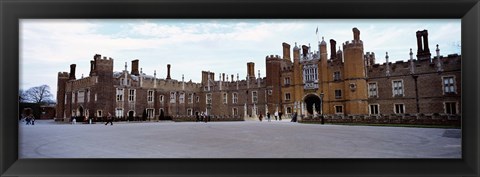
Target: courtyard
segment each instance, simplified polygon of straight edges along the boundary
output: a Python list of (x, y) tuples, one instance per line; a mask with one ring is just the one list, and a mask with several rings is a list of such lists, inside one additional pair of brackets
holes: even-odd
[(461, 129), (455, 129), (358, 126), (308, 124), (294, 123), (287, 120), (267, 122), (250, 121), (232, 122), (172, 122), (168, 121), (156, 122), (114, 122), (113, 126), (100, 123), (92, 124), (70, 124), (56, 123), (51, 120), (37, 120), (34, 125), (27, 125), (23, 122), (19, 123), (19, 158), (461, 158)]

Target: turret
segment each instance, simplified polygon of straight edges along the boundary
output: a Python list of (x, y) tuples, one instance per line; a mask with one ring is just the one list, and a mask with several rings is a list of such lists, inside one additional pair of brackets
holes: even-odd
[(298, 47), (296, 41), (295, 43), (295, 47), (293, 49), (293, 54), (294, 62), (299, 62), (300, 58), (300, 48)]

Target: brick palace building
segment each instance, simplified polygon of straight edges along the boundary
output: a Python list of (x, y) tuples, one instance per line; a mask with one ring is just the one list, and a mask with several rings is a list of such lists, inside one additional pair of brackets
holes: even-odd
[(196, 113), (204, 112), (219, 119), (256, 119), (258, 115), (280, 111), (289, 116), (295, 112), (306, 119), (326, 115), (327, 120), (350, 118), (378, 118), (392, 116), (439, 117), (446, 117), (449, 121), (453, 116), (458, 122), (461, 115), (461, 56), (454, 54), (441, 57), (439, 48), (436, 44), (436, 55), (432, 58), (428, 42), (428, 30), (417, 31), (417, 52), (415, 56), (410, 48), (409, 59), (405, 61), (389, 62), (388, 52), (385, 56), (386, 62), (382, 64), (375, 63), (376, 55), (372, 52), (364, 52), (363, 42), (360, 38), (360, 30), (353, 28), (353, 39), (342, 44), (342, 50), (336, 48), (336, 40), (330, 39), (330, 56), (327, 51), (327, 42), (322, 38), (318, 45), (318, 51), (312, 52), (310, 45), (294, 46), (292, 59), (290, 45), (283, 42), (283, 56), (273, 55), (266, 56), (266, 77), (255, 76), (254, 62), (247, 63), (247, 77), (241, 80), (238, 74), (229, 76), (222, 73), (216, 78), (213, 72), (202, 71), (202, 81), (198, 83), (172, 79), (170, 75), (170, 65), (167, 65), (167, 76), (163, 78), (157, 77), (156, 73), (148, 75), (139, 70), (139, 59), (132, 60), (131, 71), (127, 71), (127, 62), (123, 71), (114, 71), (112, 59), (96, 54), (91, 61), (90, 75), (76, 80), (75, 71), (75, 64), (70, 65), (70, 72), (58, 72), (58, 80), (56, 119), (70, 121), (71, 117), (87, 117), (96, 119), (105, 117), (108, 111), (120, 120), (134, 119), (141, 117), (153, 120), (166, 116), (182, 119), (192, 118)]

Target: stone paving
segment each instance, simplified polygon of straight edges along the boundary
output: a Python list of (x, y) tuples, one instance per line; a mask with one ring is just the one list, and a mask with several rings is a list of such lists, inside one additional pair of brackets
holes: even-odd
[(287, 121), (260, 122), (256, 121), (234, 122), (153, 122), (131, 123), (123, 122), (105, 126), (101, 123), (93, 124), (59, 124), (49, 120), (37, 120), (35, 126), (19, 123), (19, 158), (461, 158), (461, 129), (455, 129), (386, 127), (307, 124), (294, 123)]

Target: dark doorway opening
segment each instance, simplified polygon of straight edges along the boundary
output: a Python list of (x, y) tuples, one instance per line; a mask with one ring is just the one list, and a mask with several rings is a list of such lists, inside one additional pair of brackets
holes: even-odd
[(134, 116), (134, 112), (133, 111), (129, 111), (128, 114), (128, 120), (133, 121), (134, 119), (133, 114)]
[(304, 101), (306, 104), (307, 111), (309, 114), (313, 114), (313, 107), (315, 107), (315, 111), (318, 113), (320, 113), (320, 110), (321, 100), (318, 96), (313, 94), (310, 94), (305, 97)]

